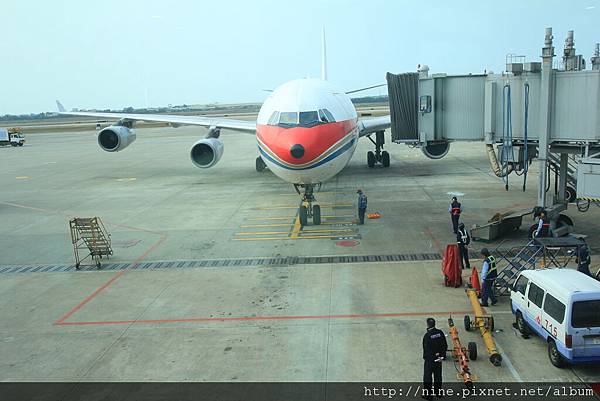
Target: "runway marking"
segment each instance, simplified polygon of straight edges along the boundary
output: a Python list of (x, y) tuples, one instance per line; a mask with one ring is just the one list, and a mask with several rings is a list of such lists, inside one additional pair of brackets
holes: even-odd
[(332, 236), (307, 236), (301, 235), (303, 236), (298, 236), (297, 238), (287, 237), (258, 237), (254, 238), (250, 237), (244, 238), (234, 238), (231, 240), (236, 241), (256, 241), (279, 240), (294, 240), (307, 239), (330, 238), (336, 238), (340, 237), (338, 235)]
[[(325, 229), (321, 230), (305, 230), (299, 231), (295, 237), (291, 236), (290, 238), (298, 238), (298, 236), (304, 233), (321, 233), (344, 232), (353, 232), (356, 230), (348, 229)], [(279, 234), (290, 234), (290, 231), (265, 231), (267, 232), (259, 231), (250, 231), (248, 232), (239, 232), (234, 235), (265, 235), (272, 234), (270, 235)]]
[(441, 245), (439, 241), (435, 235), (433, 233), (429, 227), (428, 227), (426, 228), (425, 228), (424, 232), (431, 238), (433, 246), (437, 249), (440, 254), (443, 254)]
[(256, 221), (273, 220), (289, 220), (291, 221), (294, 217), (292, 216), (288, 216), (290, 217), (272, 217), (254, 218), (250, 218), (246, 220), (252, 221)]
[(100, 325), (157, 324), (182, 323), (223, 322), (232, 321), (263, 321), (286, 320), (307, 320), (330, 319), (354, 319), (377, 318), (410, 317), (433, 316), (446, 316), (467, 314), (473, 311), (438, 311), (436, 312), (416, 312), (394, 313), (347, 314), (323, 315), (293, 315), (271, 316), (252, 316), (230, 317), (208, 317), (190, 318), (168, 319), (150, 319), (128, 320), (102, 321), (89, 321), (67, 322), (55, 323), (56, 325), (71, 326)]
[(242, 225), (239, 227), (243, 228), (247, 228), (266, 227), (290, 227), (292, 226), (291, 222), (290, 224), (262, 224), (246, 225)]
[[(288, 209), (297, 209), (298, 207), (297, 205), (291, 206), (283, 205), (279, 205), (281, 206), (261, 207), (256, 207), (252, 209), (255, 210), (269, 210)], [(350, 204), (326, 204), (320, 203), (319, 205), (323, 208), (342, 208), (351, 207), (354, 205)]]
[(15, 178), (18, 180), (26, 180), (31, 178), (28, 176), (16, 176)]
[(132, 177), (128, 177), (130, 178), (119, 178), (115, 180), (119, 182), (125, 182), (134, 181), (138, 178)]
[(300, 231), (302, 228), (302, 226), (300, 222), (299, 215), (298, 217), (297, 215), (295, 220), (294, 225), (290, 234), (290, 238), (293, 239), (297, 239)]

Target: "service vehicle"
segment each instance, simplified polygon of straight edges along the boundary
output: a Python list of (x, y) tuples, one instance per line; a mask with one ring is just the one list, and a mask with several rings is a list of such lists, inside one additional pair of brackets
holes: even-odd
[(516, 326), (523, 335), (536, 334), (547, 342), (549, 359), (554, 366), (561, 367), (572, 364), (600, 363), (600, 282), (591, 277), (572, 269), (565, 268), (557, 269), (528, 270), (521, 272), (511, 289), (511, 308), (516, 320)]
[(22, 146), (25, 142), (25, 138), (21, 133), (19, 129), (11, 128), (0, 128), (0, 146), (11, 145), (15, 147), (18, 146)]

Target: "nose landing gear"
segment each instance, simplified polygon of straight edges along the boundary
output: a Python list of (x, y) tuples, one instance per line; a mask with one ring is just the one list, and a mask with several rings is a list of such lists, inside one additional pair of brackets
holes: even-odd
[(383, 146), (385, 142), (384, 131), (378, 131), (374, 134), (376, 135), (375, 141), (371, 138), (371, 134), (366, 137), (375, 145), (375, 152), (371, 151), (367, 152), (367, 164), (369, 168), (373, 168), (376, 163), (381, 163), (383, 167), (390, 167), (390, 157), (388, 152), (383, 150)]
[[(303, 197), (299, 207), (298, 214), (301, 226), (307, 226), (310, 218), (314, 225), (321, 225), (321, 212), (320, 205), (313, 203), (317, 201), (314, 196), (315, 185), (319, 190), (321, 184), (293, 184), (297, 193), (302, 195)], [(301, 192), (303, 190), (303, 195)]]

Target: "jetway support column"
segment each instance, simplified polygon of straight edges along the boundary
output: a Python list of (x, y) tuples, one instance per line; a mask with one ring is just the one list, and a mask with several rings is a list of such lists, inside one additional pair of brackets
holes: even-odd
[(557, 202), (563, 204), (567, 202), (566, 196), (568, 176), (567, 178), (569, 162), (569, 153), (560, 153), (560, 161), (558, 183), (558, 187)]
[(540, 105), (540, 125), (538, 151), (539, 171), (538, 196), (538, 206), (545, 208), (549, 206), (546, 195), (546, 182), (548, 178), (547, 172), (550, 128), (550, 120), (553, 73), (552, 65), (554, 54), (552, 28), (546, 28), (545, 41), (545, 45), (542, 50), (542, 63), (541, 82)]

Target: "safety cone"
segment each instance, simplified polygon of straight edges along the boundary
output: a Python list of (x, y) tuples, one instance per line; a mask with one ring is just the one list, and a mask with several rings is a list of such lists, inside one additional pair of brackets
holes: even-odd
[(470, 280), (471, 287), (475, 290), (478, 296), (479, 296), (481, 292), (481, 288), (478, 271), (475, 266), (472, 269)]

